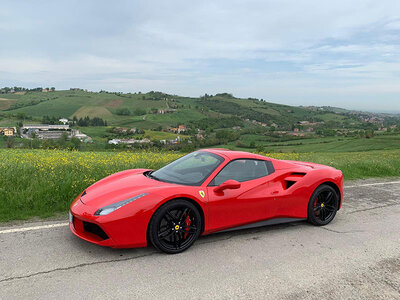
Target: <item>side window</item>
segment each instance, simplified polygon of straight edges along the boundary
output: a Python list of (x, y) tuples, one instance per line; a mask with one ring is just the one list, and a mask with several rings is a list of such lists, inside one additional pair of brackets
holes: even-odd
[(227, 180), (232, 179), (237, 181), (242, 182), (259, 178), (266, 176), (274, 172), (273, 167), (271, 162), (262, 160), (246, 159), (240, 159), (232, 161), (221, 170), (212, 181), (210, 184), (212, 186), (217, 186), (221, 184)]

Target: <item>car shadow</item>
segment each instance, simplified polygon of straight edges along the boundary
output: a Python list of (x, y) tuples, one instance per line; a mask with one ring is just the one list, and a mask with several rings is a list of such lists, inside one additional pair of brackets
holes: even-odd
[[(296, 230), (296, 227), (301, 226), (313, 226), (305, 221), (294, 221), (296, 222), (291, 222), (272, 225), (266, 225), (258, 227), (220, 232), (214, 233), (200, 237), (193, 247), (197, 245), (201, 245), (215, 243), (215, 244), (222, 243), (228, 239), (241, 237), (247, 240), (251, 239), (256, 240), (262, 236), (271, 232), (282, 231), (282, 235), (286, 230)], [(117, 249), (101, 246), (87, 242), (73, 236), (71, 242), (73, 248), (80, 252), (85, 252), (90, 256), (96, 257), (100, 256), (112, 260), (124, 260), (159, 254), (164, 255), (151, 245), (143, 248), (137, 248)]]
[(253, 237), (253, 235), (258, 234), (266, 234), (272, 231), (279, 231), (294, 230), (298, 226), (310, 226), (310, 224), (305, 221), (301, 220), (302, 221), (297, 221), (278, 224), (265, 225), (251, 228), (243, 229), (234, 229), (227, 231), (218, 232), (203, 236), (202, 235), (196, 243), (200, 244), (214, 243), (237, 237), (242, 237), (246, 239), (258, 239), (258, 236)]

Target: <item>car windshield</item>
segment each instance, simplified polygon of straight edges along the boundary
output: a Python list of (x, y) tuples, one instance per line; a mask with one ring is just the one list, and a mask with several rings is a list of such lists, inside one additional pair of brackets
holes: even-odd
[(147, 176), (160, 181), (195, 186), (200, 186), (210, 175), (224, 160), (222, 157), (212, 153), (203, 151), (196, 151), (180, 158), (173, 162), (156, 171), (149, 173)]

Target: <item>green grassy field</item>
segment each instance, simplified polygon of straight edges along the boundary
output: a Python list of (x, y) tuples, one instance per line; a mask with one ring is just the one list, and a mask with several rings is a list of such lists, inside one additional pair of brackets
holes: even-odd
[(266, 152), (298, 152), (302, 153), (309, 152), (348, 152), (361, 151), (384, 150), (393, 150), (400, 149), (400, 135), (378, 135), (371, 138), (347, 137), (330, 137), (299, 139), (283, 142), (272, 142), (270, 137), (261, 135), (249, 134), (241, 136), (241, 141), (245, 147), (237, 147), (235, 142), (223, 146), (230, 149), (237, 150), (241, 149), (251, 151), (252, 149), (246, 146), (253, 142), (258, 146), (263, 146)]
[(9, 108), (10, 106), (16, 102), (16, 100), (9, 99), (0, 97), (0, 110), (4, 110)]
[(175, 139), (179, 136), (182, 139), (188, 138), (188, 136), (180, 134), (178, 134), (167, 132), (153, 131), (149, 130), (145, 130), (145, 132), (144, 136), (149, 136), (151, 140), (170, 140)]
[(84, 118), (87, 116), (92, 117), (99, 117), (105, 119), (108, 117), (112, 116), (112, 114), (107, 108), (99, 106), (83, 106), (77, 110), (71, 117)]
[[(95, 93), (79, 91), (70, 91), (61, 91), (45, 93), (37, 92), (30, 92), (23, 95), (1, 95), (2, 98), (11, 99), (18, 104), (23, 105), (34, 104), (12, 110), (13, 113), (25, 113), (30, 116), (39, 117), (46, 115), (58, 117), (72, 117), (76, 112), (79, 116), (83, 113), (91, 117), (96, 116), (97, 112), (93, 107), (98, 107), (103, 108), (113, 113), (120, 107), (126, 107), (132, 110), (139, 108), (166, 108), (165, 101), (142, 100), (143, 95), (135, 94), (121, 96), (110, 93)], [(104, 115), (105, 110), (101, 111)], [(87, 107), (90, 109), (85, 109)], [(81, 109), (84, 111), (79, 111)]]
[[(37, 216), (44, 218), (59, 213), (66, 213), (72, 200), (87, 187), (96, 181), (106, 176), (119, 171), (132, 168), (152, 168), (156, 169), (183, 155), (182, 153), (166, 152), (76, 152), (52, 150), (12, 150), (0, 149), (0, 221), (6, 221), (31, 218)], [(281, 153), (264, 153), (264, 155), (279, 159), (299, 160), (326, 164), (342, 170), (346, 180), (373, 177), (400, 176), (400, 150), (382, 150), (380, 151), (359, 152)]]

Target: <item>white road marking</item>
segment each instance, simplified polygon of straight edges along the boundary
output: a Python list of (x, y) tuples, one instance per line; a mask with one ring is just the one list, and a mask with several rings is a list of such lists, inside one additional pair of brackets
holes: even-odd
[(0, 234), (13, 233), (19, 232), (23, 232), (35, 230), (46, 229), (52, 228), (61, 227), (69, 225), (69, 223), (56, 223), (58, 224), (53, 224), (38, 226), (29, 227), (19, 228), (12, 229), (0, 230)]
[(400, 181), (393, 181), (391, 182), (382, 182), (378, 183), (364, 184), (352, 186), (344, 186), (344, 188), (349, 188), (362, 187), (371, 186), (380, 185), (391, 184), (395, 184), (400, 183)]
[[(1, 230), (0, 229), (0, 234), (14, 233), (19, 232), (23, 232), (35, 230), (46, 229), (67, 226), (70, 224), (68, 223), (55, 223), (57, 224), (53, 224), (38, 226), (28, 227), (11, 229)], [(400, 183), (400, 181), (394, 181), (390, 182), (382, 182), (378, 183), (364, 184), (352, 186), (344, 186), (344, 188), (351, 188), (362, 187), (380, 185), (391, 184), (395, 184)]]

